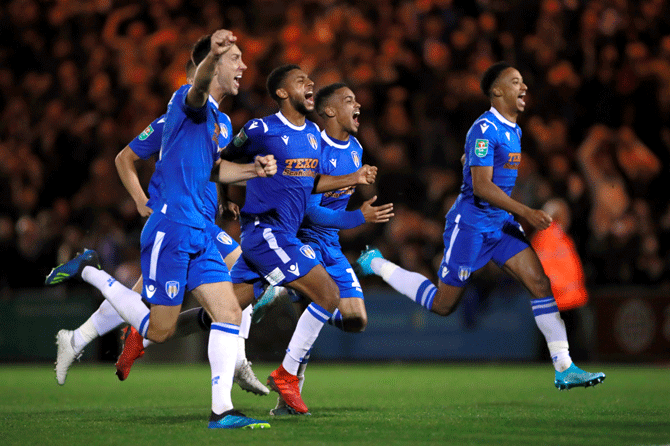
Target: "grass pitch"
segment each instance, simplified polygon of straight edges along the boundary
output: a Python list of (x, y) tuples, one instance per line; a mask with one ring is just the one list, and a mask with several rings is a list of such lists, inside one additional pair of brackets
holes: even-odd
[[(544, 445), (637, 445), (670, 444), (670, 371), (668, 367), (600, 365), (584, 367), (592, 371), (604, 371), (607, 375), (605, 382), (593, 388), (560, 392), (553, 387), (553, 370), (550, 364), (530, 365), (377, 364), (373, 365), (319, 363), (315, 361), (307, 368), (307, 378), (303, 394), (312, 416), (273, 419), (267, 414), (276, 401), (276, 393), (261, 398), (234, 388), (233, 399), (238, 409), (253, 417), (269, 420), (273, 428), (262, 430), (210, 430), (206, 429), (210, 406), (209, 365), (163, 365), (138, 363), (126, 382), (118, 382), (112, 364), (91, 365), (74, 363), (64, 387), (56, 385), (52, 365), (0, 366), (0, 445), (122, 445), (126, 446), (213, 445), (401, 445), (449, 444)], [(253, 369), (263, 381), (277, 364), (254, 364)]]

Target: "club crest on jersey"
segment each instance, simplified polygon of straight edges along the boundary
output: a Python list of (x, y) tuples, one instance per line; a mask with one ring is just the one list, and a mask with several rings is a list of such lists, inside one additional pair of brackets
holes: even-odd
[(316, 255), (312, 247), (308, 245), (302, 245), (300, 249), (301, 253), (306, 257), (310, 258), (311, 259), (315, 259)]
[(313, 134), (309, 133), (307, 136), (310, 144), (314, 150), (317, 150), (318, 148), (318, 144), (317, 140)]
[(233, 144), (237, 147), (241, 147), (246, 141), (248, 138), (243, 128), (242, 128), (233, 140)]
[(178, 281), (168, 281), (165, 286), (166, 294), (172, 299), (174, 299), (177, 295), (179, 293), (180, 285)]
[(221, 130), (221, 134), (224, 138), (228, 138), (228, 130), (227, 126), (223, 125), (220, 125)]
[(138, 139), (141, 141), (143, 141), (147, 139), (154, 131), (154, 130), (150, 124), (139, 136)]
[(463, 267), (459, 267), (459, 269), (458, 276), (461, 281), (465, 281), (470, 277), (471, 273), (471, 269), (469, 268)]
[(351, 152), (353, 162), (356, 167), (356, 168), (360, 168), (361, 162), (358, 153), (354, 151)]
[(226, 232), (222, 231), (217, 235), (217, 240), (223, 244), (230, 245), (232, 245), (232, 239)]
[(488, 148), (489, 140), (485, 139), (477, 139), (475, 143), (475, 152), (476, 156), (481, 158), (485, 157), (488, 153)]

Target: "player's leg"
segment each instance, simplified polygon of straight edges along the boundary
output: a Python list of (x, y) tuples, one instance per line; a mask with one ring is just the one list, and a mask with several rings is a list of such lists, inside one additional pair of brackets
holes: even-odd
[(234, 294), (231, 282), (220, 282), (203, 284), (193, 290), (193, 294), (212, 319), (208, 348), (208, 356), (211, 368), (212, 402), (209, 428), (224, 428), (232, 426), (270, 427), (268, 423), (246, 417), (234, 409), (232, 402), (231, 395), (237, 352), (237, 341), (242, 311)]
[(484, 243), (486, 235), (477, 230), (470, 228), (459, 223), (461, 217), (457, 216), (454, 220), (447, 219), (443, 235), (444, 245), (444, 255), (438, 271), (438, 286), (434, 285), (431, 280), (420, 274), (406, 270), (385, 259), (377, 249), (368, 247), (356, 261), (357, 271), (360, 275), (377, 274), (396, 290), (430, 311), (442, 316), (446, 316), (452, 313), (457, 307), (472, 273), (486, 264), (490, 258), (490, 253)]
[[(246, 356), (246, 339), (248, 339), (251, 323), (252, 306), (250, 305), (243, 308), (238, 339), (238, 351), (234, 381), (244, 390), (260, 395), (265, 395), (269, 394), (269, 389), (260, 382), (252, 370), (251, 365)], [(242, 253), (240, 245), (224, 231), (212, 222), (207, 224), (206, 230), (224, 261), (229, 272), (230, 271)], [(193, 324), (194, 327), (201, 326), (200, 321), (208, 317), (205, 311), (204, 315), (200, 314), (193, 314), (194, 319), (198, 324)], [(179, 318), (184, 320), (187, 315), (183, 316)], [(205, 328), (209, 330), (208, 323)]]
[(397, 291), (423, 307), (441, 316), (447, 316), (455, 310), (463, 294), (465, 282), (460, 286), (451, 285), (443, 282), (450, 272), (441, 267), (439, 273), (441, 279), (436, 287), (431, 280), (418, 273), (406, 270), (395, 264), (383, 258), (381, 252), (375, 248), (368, 247), (361, 255), (356, 262), (359, 275), (363, 276), (373, 274), (378, 275)]
[(339, 306), (335, 311), (332, 319), (335, 326), (346, 332), (357, 333), (363, 332), (366, 328), (368, 319), (364, 299), (357, 297), (341, 297)]
[(326, 268), (326, 270), (339, 289), (340, 299), (339, 303), (328, 323), (346, 332), (358, 333), (364, 331), (368, 321), (362, 288), (356, 274), (339, 247), (310, 243)]
[(104, 335), (115, 329), (126, 321), (118, 314), (109, 301), (104, 300), (98, 309), (93, 313), (89, 319), (80, 326), (74, 330), (61, 329), (56, 336), (57, 352), (57, 356), (55, 366), (56, 377), (58, 384), (64, 385), (69, 368), (74, 361), (80, 357), (85, 347), (96, 338)]
[(146, 333), (148, 326), (150, 309), (142, 302), (142, 297), (124, 286), (106, 272), (100, 269), (97, 252), (91, 250), (86, 250), (70, 261), (55, 268), (47, 277), (45, 284), (54, 285), (66, 280), (82, 280), (92, 285), (99, 290), (102, 294), (111, 304), (124, 321), (134, 326), (138, 331)]
[(231, 393), (238, 349), (239, 328), (242, 310), (234, 293), (229, 271), (211, 238), (202, 230), (202, 240), (194, 235), (192, 245), (199, 253), (191, 258), (188, 268), (187, 290), (191, 292), (212, 320), (210, 328), (208, 344), (208, 356), (211, 369), (212, 401), (209, 428), (256, 427), (270, 427), (267, 423), (249, 418), (234, 410), (231, 398)]
[(339, 301), (339, 291), (335, 283), (321, 264), (316, 264), (307, 274), (285, 285), (311, 300), (301, 315), (294, 331), (281, 366), (270, 375), (268, 382), (272, 389), (278, 392), (289, 407), (299, 414), (308, 414), (308, 409), (301, 397), (300, 388), (302, 384), (299, 375), (304, 376), (304, 367), (308, 361), (311, 349), (326, 321), (330, 319)]
[(518, 224), (506, 224), (503, 230), (503, 235), (494, 255), (493, 259), (504, 270), (521, 282), (531, 294), (531, 305), (537, 326), (544, 336), (556, 371), (555, 385), (560, 389), (581, 386), (587, 387), (600, 383), (606, 376), (601, 373), (589, 373), (578, 368), (573, 364), (569, 352), (569, 345), (565, 325), (560, 315), (558, 307), (552, 294), (550, 282), (535, 251), (529, 245)]

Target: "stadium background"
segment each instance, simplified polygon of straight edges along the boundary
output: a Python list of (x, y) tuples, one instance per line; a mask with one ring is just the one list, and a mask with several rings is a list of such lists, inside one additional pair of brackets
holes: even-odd
[[(251, 118), (276, 112), (264, 89), (265, 77), (274, 66), (297, 62), (320, 86), (344, 79), (352, 88), (362, 106), (360, 139), (366, 151), (364, 161), (380, 167), (376, 186), (358, 190), (353, 205), (376, 194), (379, 202), (394, 202), (397, 215), (390, 223), (341, 232), (344, 251), (353, 260), (367, 243), (376, 245), (394, 262), (433, 278), (441, 255), (444, 215), (458, 193), (463, 139), (470, 124), (489, 106), (477, 83), (486, 66), (503, 58), (519, 68), (529, 88), (527, 109), (520, 119), (524, 155), (514, 198), (537, 209), (553, 196), (567, 200), (574, 216), (570, 231), (583, 262), (591, 298), (587, 307), (566, 314), (575, 359), (666, 362), (670, 357), (670, 187), (670, 7), (666, 1), (493, 0), (335, 1), (256, 1), (154, 0), (141, 5), (127, 1), (58, 1), (14, 0), (0, 4), (0, 327), (0, 362), (52, 361), (55, 354), (52, 338), (59, 328), (72, 328), (84, 321), (102, 300), (92, 289), (70, 285), (48, 290), (41, 287), (45, 273), (86, 246), (99, 251), (105, 269), (129, 286), (139, 274), (139, 235), (143, 223), (115, 173), (114, 156), (163, 111), (171, 94), (184, 80), (184, 68), (192, 43), (200, 36), (225, 26), (238, 36), (247, 66), (239, 96), (226, 102), (235, 130)], [(370, 321), (366, 334), (343, 334), (329, 327), (322, 331), (313, 359), (541, 360), (546, 357), (523, 290), (493, 268), (477, 273), (458, 312), (445, 320), (427, 313), (374, 278), (363, 280)], [(282, 356), (295, 316), (284, 305), (251, 330), (249, 359), (273, 360)], [(204, 342), (198, 336), (160, 348), (143, 360), (204, 360)], [(605, 192), (596, 189), (579, 157), (596, 135), (602, 138), (596, 166), (613, 187)], [(118, 344), (111, 334), (86, 351), (87, 359), (114, 360)], [(222, 225), (233, 236), (240, 235), (236, 223), (223, 220)], [(141, 178), (147, 183), (153, 167), (140, 165)], [(236, 189), (232, 195), (241, 205), (244, 190)]]

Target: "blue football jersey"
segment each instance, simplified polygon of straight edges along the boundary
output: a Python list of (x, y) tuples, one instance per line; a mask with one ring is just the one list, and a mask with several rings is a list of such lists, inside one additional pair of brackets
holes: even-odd
[[(328, 136), (324, 129), (321, 133), (321, 163), (320, 173), (332, 176), (347, 175), (355, 172), (360, 169), (363, 152), (361, 145), (355, 137), (351, 136), (348, 141), (340, 141)], [(355, 186), (349, 187), (324, 193), (312, 198), (312, 202), (316, 201), (316, 205), (320, 205), (330, 209), (338, 211), (345, 210), (351, 197), (355, 190)], [(314, 223), (306, 218), (297, 235), (302, 240), (316, 240), (325, 239), (334, 242), (338, 242), (338, 235), (339, 229)]]
[(170, 221), (198, 228), (204, 228), (206, 221), (212, 218), (207, 189), (212, 185), (209, 181), (211, 170), (218, 156), (219, 148), (219, 139), (222, 135), (222, 129), (219, 123), (218, 104), (210, 97), (202, 108), (194, 109), (188, 106), (185, 101), (190, 85), (184, 85), (175, 92), (168, 105), (163, 131), (160, 151), (155, 173), (155, 186), (158, 191), (157, 196), (151, 207), (154, 212), (162, 212)]
[(463, 181), (460, 194), (448, 214), (448, 219), (460, 214), (460, 224), (478, 228), (483, 231), (498, 230), (509, 215), (507, 211), (493, 206), (474, 195), (470, 167), (475, 166), (493, 166), (492, 182), (508, 195), (511, 195), (516, 180), (521, 159), (521, 146), (520, 141), (522, 133), (520, 127), (506, 119), (493, 107), (478, 118), (468, 131), (465, 144), (465, 162), (463, 168)]
[[(163, 130), (165, 123), (165, 115), (163, 115), (151, 123), (144, 131), (130, 142), (129, 146), (140, 159), (147, 160), (155, 156), (157, 162), (161, 146)], [(205, 214), (209, 217), (211, 221), (215, 221), (218, 210), (218, 202), (216, 185), (212, 183), (207, 186), (204, 204), (205, 202)], [(221, 132), (219, 140), (219, 151), (230, 141), (232, 135), (232, 126), (230, 118), (224, 113), (219, 111), (219, 124), (221, 128)], [(148, 187), (149, 201), (146, 205), (153, 209), (152, 205), (161, 201), (159, 197), (159, 188), (156, 183), (159, 176), (152, 175)]]
[(221, 156), (227, 159), (234, 159), (240, 157), (273, 154), (277, 162), (277, 173), (271, 178), (255, 178), (247, 181), (245, 203), (241, 211), (241, 225), (257, 220), (295, 235), (303, 219), (308, 199), (314, 186), (315, 175), (320, 172), (320, 130), (316, 124), (308, 120), (300, 127), (292, 124), (279, 112), (261, 119), (254, 119), (246, 123), (243, 128), (223, 150)]

